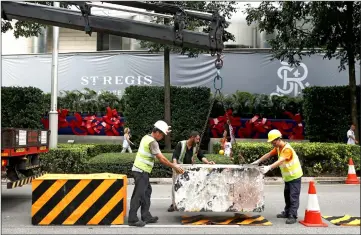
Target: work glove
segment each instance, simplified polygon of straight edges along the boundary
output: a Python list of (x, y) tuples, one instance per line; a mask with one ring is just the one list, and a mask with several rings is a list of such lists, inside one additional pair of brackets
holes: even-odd
[(253, 162), (252, 161), (251, 165), (258, 165), (260, 162), (260, 160), (257, 160)]
[(265, 166), (261, 167), (261, 168), (260, 170), (262, 174), (266, 174), (271, 168), (271, 166)]

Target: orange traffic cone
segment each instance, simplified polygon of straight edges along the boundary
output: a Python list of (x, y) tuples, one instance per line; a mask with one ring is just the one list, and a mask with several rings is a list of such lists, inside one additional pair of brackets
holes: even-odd
[(357, 177), (354, 165), (352, 158), (350, 158), (349, 161), (348, 176), (345, 182), (347, 184), (360, 184), (360, 182), (358, 178)]
[(312, 180), (309, 184), (308, 199), (308, 204), (305, 212), (305, 216), (303, 221), (300, 221), (301, 224), (308, 227), (328, 227), (327, 223), (323, 223), (322, 219), (319, 205), (317, 196), (316, 191), (315, 185), (313, 181)]

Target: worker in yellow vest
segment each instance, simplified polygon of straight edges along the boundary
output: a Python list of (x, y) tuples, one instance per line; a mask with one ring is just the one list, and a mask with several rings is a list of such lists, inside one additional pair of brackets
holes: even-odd
[(289, 143), (282, 140), (282, 135), (280, 131), (275, 129), (276, 130), (271, 130), (268, 134), (268, 142), (272, 143), (274, 149), (257, 160), (251, 164), (257, 165), (260, 163), (273, 156), (278, 156), (278, 160), (272, 164), (264, 167), (262, 170), (264, 174), (273, 169), (280, 166), (282, 177), (285, 182), (284, 195), (285, 205), (284, 211), (277, 215), (277, 218), (287, 218), (286, 224), (292, 224), (297, 222), (297, 213), (299, 206), (299, 200), (301, 188), (301, 180), (303, 173), (301, 165), (298, 157), (296, 153)]
[[(156, 157), (163, 165), (173, 168), (178, 174), (183, 174), (184, 170), (176, 164), (172, 163), (161, 153), (158, 142), (166, 135), (170, 132), (168, 124), (165, 122), (160, 120), (155, 123), (151, 134), (148, 134), (143, 137), (140, 143), (139, 147), (132, 169), (133, 176), (135, 181), (135, 185), (131, 199), (128, 220), (128, 225), (133, 226), (142, 227), (149, 223), (155, 223), (158, 221), (158, 217), (152, 216), (149, 210), (150, 209), (152, 189), (151, 185), (149, 181), (149, 176), (152, 171)], [(137, 212), (141, 206), (141, 220), (138, 219)]]

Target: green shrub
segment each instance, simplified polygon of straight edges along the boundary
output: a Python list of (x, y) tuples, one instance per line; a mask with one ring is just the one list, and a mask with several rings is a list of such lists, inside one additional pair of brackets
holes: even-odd
[[(136, 154), (124, 153), (126, 154), (112, 153), (104, 153), (93, 158), (89, 160), (88, 165), (90, 173), (97, 173), (104, 172), (122, 174), (126, 174), (127, 176), (132, 178), (131, 170)], [(171, 168), (163, 165), (156, 160), (153, 170), (150, 177), (157, 178), (168, 178), (172, 176), (172, 172)], [(222, 156), (216, 155), (206, 155), (207, 159), (215, 161), (218, 164), (233, 164), (229, 159)], [(163, 154), (171, 161), (171, 154)], [(200, 163), (198, 159), (197, 159), (195, 164)]]
[(60, 173), (71, 174), (71, 173), (75, 174), (88, 173), (87, 164), (89, 157), (84, 149), (75, 149), (77, 148), (69, 149), (63, 149), (51, 149), (48, 153), (44, 153), (40, 155), (41, 163), (42, 172), (43, 171), (50, 173)]
[(218, 143), (214, 143), (213, 146), (213, 148), (212, 153), (217, 154), (218, 154), (221, 149), (221, 145), (218, 141)]
[(34, 87), (1, 87), (1, 127), (27, 128), (34, 129), (39, 129), (43, 128), (40, 120), (42, 116), (43, 112), (43, 108), (44, 98), (42, 90)]
[[(348, 164), (349, 157), (352, 157), (356, 169), (359, 174), (360, 166), (360, 146), (356, 145), (352, 145), (329, 143), (291, 143), (292, 147), (294, 148), (300, 159), (305, 176), (317, 176), (321, 175), (326, 176), (347, 176)], [(247, 164), (256, 160), (266, 153), (273, 149), (269, 143), (252, 143), (238, 142), (233, 148), (236, 164), (239, 162), (237, 157), (240, 152)], [(269, 176), (274, 175), (280, 176), (280, 169), (276, 169), (269, 173), (268, 174)], [(261, 164), (268, 165), (276, 161), (276, 156)]]
[[(184, 88), (178, 87), (171, 87), (171, 123), (172, 129), (171, 136), (173, 147), (177, 142), (186, 138), (192, 130), (202, 131), (203, 126), (206, 120), (206, 116), (210, 106), (210, 89), (205, 87)], [(125, 110), (124, 115), (126, 118), (126, 125), (131, 129), (133, 141), (139, 143), (141, 138), (152, 130), (153, 124), (158, 120), (164, 120), (164, 87), (148, 86), (131, 86), (126, 88), (123, 97), (125, 105)], [(208, 136), (206, 135), (202, 142), (203, 144), (208, 142)], [(165, 142), (161, 141), (159, 145), (163, 146)]]
[(88, 173), (87, 161), (91, 158), (103, 153), (112, 152), (121, 152), (122, 146), (118, 144), (59, 144), (57, 149), (51, 150), (47, 153), (41, 154), (42, 170), (53, 173)]
[[(105, 172), (126, 174), (131, 178), (131, 169), (136, 153), (131, 154), (127, 153), (121, 154), (121, 150), (120, 145), (105, 144), (93, 145), (84, 145), (76, 144), (72, 145), (66, 144), (62, 144), (56, 149), (41, 155), (42, 166), (42, 170), (52, 173), (100, 173)], [(360, 172), (360, 146), (352, 145), (329, 143), (291, 143), (299, 157), (304, 171), (304, 176), (347, 176), (348, 164), (348, 159), (352, 156), (358, 176)], [(271, 145), (267, 143), (254, 143), (239, 142), (233, 146), (234, 154), (234, 163), (227, 158), (221, 155), (215, 154), (206, 154), (207, 160), (212, 160), (219, 164), (239, 164), (238, 154), (241, 154), (245, 161), (240, 163), (245, 164), (253, 162), (272, 149)], [(156, 161), (152, 175), (152, 177), (158, 178), (171, 177), (171, 170)], [(275, 169), (267, 174), (267, 176), (280, 176), (280, 169)], [(261, 165), (267, 165), (276, 161), (276, 157), (273, 157)], [(163, 153), (170, 161), (171, 159), (171, 153)], [(214, 147), (217, 154), (220, 148)]]
[(122, 145), (120, 144), (97, 144), (87, 149), (87, 153), (90, 157), (94, 157), (100, 154), (105, 153), (116, 152), (120, 153), (122, 150)]
[[(333, 87), (308, 87), (303, 90), (303, 95), (304, 99), (303, 104), (303, 115), (305, 123), (305, 133), (308, 139), (313, 142), (346, 142), (346, 133), (350, 126), (351, 122), (351, 106), (349, 86), (335, 86)], [(357, 86), (357, 102), (359, 105), (360, 90)]]

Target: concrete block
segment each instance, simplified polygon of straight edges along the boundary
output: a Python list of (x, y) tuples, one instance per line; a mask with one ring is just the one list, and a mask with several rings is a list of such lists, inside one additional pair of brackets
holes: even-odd
[(264, 176), (260, 171), (260, 167), (251, 165), (216, 165), (200, 164), (198, 165), (181, 165), (185, 171), (181, 176), (174, 172), (173, 173), (172, 202), (177, 211), (188, 212), (262, 212), (264, 209)]

